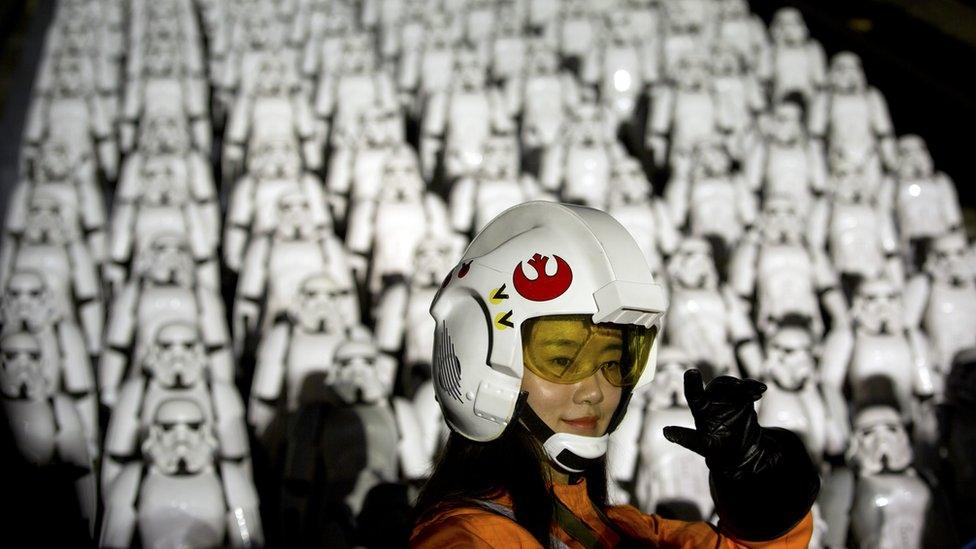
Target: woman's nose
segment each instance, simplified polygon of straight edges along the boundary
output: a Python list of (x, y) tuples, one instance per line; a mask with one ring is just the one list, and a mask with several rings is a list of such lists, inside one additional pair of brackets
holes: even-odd
[(608, 383), (600, 370), (598, 370), (578, 383), (574, 395), (574, 402), (578, 404), (599, 404), (604, 398), (604, 383)]

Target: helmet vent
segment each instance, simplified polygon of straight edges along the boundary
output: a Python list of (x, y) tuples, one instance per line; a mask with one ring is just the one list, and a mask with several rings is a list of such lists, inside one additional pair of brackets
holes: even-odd
[(446, 323), (442, 321), (435, 332), (433, 356), (433, 364), (436, 380), (441, 389), (459, 402), (463, 402), (460, 389), (461, 367), (458, 359), (455, 353), (453, 344), (448, 331)]

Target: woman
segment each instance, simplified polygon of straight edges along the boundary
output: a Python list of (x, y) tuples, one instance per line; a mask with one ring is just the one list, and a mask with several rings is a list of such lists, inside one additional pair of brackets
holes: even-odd
[(813, 529), (809, 511), (819, 489), (819, 479), (798, 437), (786, 431), (759, 427), (752, 405), (766, 387), (757, 381), (721, 377), (703, 387), (698, 371), (685, 373), (685, 392), (696, 421), (696, 430), (668, 426), (665, 437), (704, 456), (711, 472), (712, 491), (720, 521), (719, 527), (663, 519), (628, 506), (611, 506), (607, 499), (606, 453), (608, 437), (624, 417), (631, 394), (652, 379), (656, 357), (655, 340), (667, 303), (632, 237), (609, 215), (589, 208), (534, 201), (508, 209), (474, 238), (460, 264), (447, 276), (430, 309), (436, 322), (433, 368), (436, 395), (452, 434), (418, 500), (411, 544), (417, 547), (595, 547), (629, 545), (656, 546), (761, 546), (806, 547)]

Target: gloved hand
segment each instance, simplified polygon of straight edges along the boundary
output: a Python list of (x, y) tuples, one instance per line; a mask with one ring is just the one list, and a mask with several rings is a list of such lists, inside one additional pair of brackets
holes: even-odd
[(809, 511), (819, 491), (820, 483), (819, 476), (800, 438), (786, 429), (764, 428), (759, 425), (753, 402), (758, 400), (766, 389), (764, 384), (755, 380), (720, 376), (703, 387), (701, 373), (695, 369), (684, 372), (685, 395), (695, 420), (696, 430), (671, 425), (664, 428), (664, 437), (705, 457), (709, 469), (712, 494), (720, 520), (719, 527), (740, 540), (759, 541), (774, 539), (791, 530)]

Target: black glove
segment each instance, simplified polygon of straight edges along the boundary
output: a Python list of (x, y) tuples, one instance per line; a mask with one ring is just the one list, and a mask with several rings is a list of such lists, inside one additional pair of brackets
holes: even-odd
[(712, 493), (721, 522), (719, 526), (740, 540), (759, 541), (773, 539), (787, 533), (808, 513), (819, 491), (820, 483), (818, 474), (799, 436), (783, 429), (760, 427), (753, 405), (766, 389), (766, 385), (754, 379), (740, 379), (727, 376), (718, 377), (703, 388), (701, 373), (694, 369), (684, 372), (684, 392), (695, 421), (696, 429), (673, 426), (664, 427), (664, 436), (670, 441), (681, 445), (705, 457), (710, 473)]

